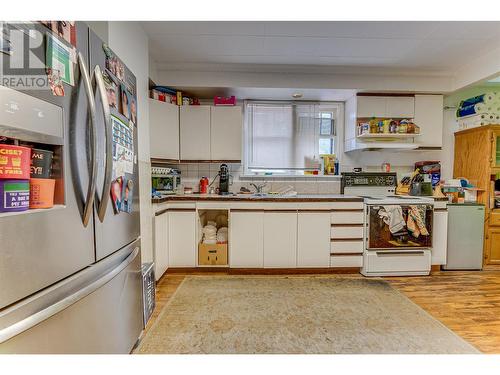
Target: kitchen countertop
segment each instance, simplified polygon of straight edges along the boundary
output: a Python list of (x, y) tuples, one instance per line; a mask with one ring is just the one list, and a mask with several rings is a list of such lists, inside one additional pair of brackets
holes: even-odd
[(308, 195), (300, 194), (296, 196), (283, 197), (270, 195), (261, 197), (257, 196), (240, 194), (236, 195), (220, 195), (198, 194), (188, 194), (184, 195), (170, 195), (159, 198), (152, 198), (152, 204), (179, 201), (212, 201), (263, 202), (335, 202), (339, 201), (344, 202), (363, 202), (363, 198), (355, 196), (339, 194), (320, 194)]

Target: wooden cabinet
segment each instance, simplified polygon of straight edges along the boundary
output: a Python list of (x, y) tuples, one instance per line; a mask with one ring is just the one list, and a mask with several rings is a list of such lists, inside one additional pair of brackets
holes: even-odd
[(489, 125), (460, 131), (455, 133), (454, 161), (454, 169), (453, 174), (455, 178), (462, 177), (474, 182), (475, 185), (483, 191), (478, 191), (478, 202), (485, 205), (486, 222), (485, 225), (484, 260), (484, 265), (500, 265), (500, 220), (497, 219), (499, 209), (494, 209), (494, 197), (495, 193), (493, 181), (499, 170), (496, 165), (497, 135), (500, 135), (500, 125)]
[(285, 210), (281, 211), (268, 211), (264, 212), (264, 268), (293, 268), (297, 266), (297, 212)]
[(168, 267), (169, 262), (168, 245), (168, 232), (169, 228), (168, 221), (168, 211), (154, 217), (154, 251), (155, 273), (155, 277), (158, 281), (166, 271)]
[(211, 160), (210, 135), (210, 106), (196, 106), (180, 106), (180, 160)]
[(419, 145), (419, 147), (442, 147), (443, 141), (443, 95), (415, 95), (415, 114), (414, 121), (420, 128), (421, 134), (416, 141)]
[(173, 104), (162, 102), (157, 100), (149, 99), (149, 111), (150, 133), (150, 150), (151, 158), (170, 159), (175, 160), (179, 160), (179, 107)]
[(297, 218), (297, 267), (322, 267), (327, 268), (330, 264), (330, 211), (322, 212), (299, 212)]
[(447, 209), (435, 209), (433, 217), (433, 225), (431, 259), (431, 265), (442, 265), (446, 264), (447, 256), (448, 215)]
[(168, 215), (169, 215), (168, 222), (169, 231), (168, 232), (168, 259), (170, 267), (196, 267), (196, 254), (197, 250), (196, 235), (196, 213), (195, 209), (170, 209)]
[(229, 223), (229, 263), (231, 268), (262, 268), (264, 265), (264, 211), (240, 210), (242, 211), (231, 211)]
[(485, 245), (486, 249), (485, 256), (486, 263), (489, 264), (500, 265), (500, 227), (489, 227), (486, 233), (486, 237), (485, 239), (486, 243)]
[(240, 161), (241, 159), (242, 147), (242, 114), (241, 107), (237, 106), (215, 106), (211, 108), (211, 125), (210, 129), (211, 157), (212, 160), (229, 160)]

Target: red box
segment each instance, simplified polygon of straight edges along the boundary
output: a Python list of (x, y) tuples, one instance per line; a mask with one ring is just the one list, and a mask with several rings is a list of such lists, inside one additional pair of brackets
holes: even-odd
[(229, 97), (215, 96), (214, 99), (214, 105), (217, 106), (235, 106), (236, 104), (236, 97), (234, 96)]
[(21, 179), (26, 180), (30, 178), (31, 149), (27, 147), (3, 144), (0, 144), (0, 179)]

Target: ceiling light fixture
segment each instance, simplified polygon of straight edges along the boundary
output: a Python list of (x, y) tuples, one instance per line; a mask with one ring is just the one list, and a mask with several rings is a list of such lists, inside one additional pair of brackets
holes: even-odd
[(294, 99), (298, 99), (303, 97), (303, 94), (301, 93), (296, 92), (298, 93), (293, 93), (292, 96)]

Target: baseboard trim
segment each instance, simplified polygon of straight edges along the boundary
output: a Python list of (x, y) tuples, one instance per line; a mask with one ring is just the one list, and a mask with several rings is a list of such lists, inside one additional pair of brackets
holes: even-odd
[(168, 268), (166, 272), (168, 274), (184, 273), (188, 274), (211, 273), (215, 272), (233, 275), (279, 275), (288, 274), (292, 275), (313, 274), (359, 274), (359, 267), (343, 267), (321, 268), (238, 268), (216, 267), (190, 267), (188, 268)]

